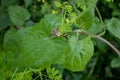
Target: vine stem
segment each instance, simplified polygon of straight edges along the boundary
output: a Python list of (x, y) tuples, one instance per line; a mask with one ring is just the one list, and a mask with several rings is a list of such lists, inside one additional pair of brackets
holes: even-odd
[(100, 20), (102, 24), (104, 23), (102, 18), (100, 12), (96, 6), (95, 8), (98, 14)]
[(103, 32), (99, 34), (99, 36), (104, 35), (106, 31), (105, 30), (105, 26), (100, 12), (98, 8), (96, 6), (95, 8), (99, 17), (100, 21), (103, 26), (104, 31)]
[(120, 51), (113, 45), (108, 41), (105, 39), (99, 36), (94, 36), (97, 38), (109, 45), (120, 57)]
[(105, 39), (98, 35), (92, 34), (83, 30), (75, 30), (75, 32), (79, 33), (83, 33), (91, 36), (92, 37), (96, 38), (102, 41), (108, 45), (120, 56), (120, 52), (115, 46)]

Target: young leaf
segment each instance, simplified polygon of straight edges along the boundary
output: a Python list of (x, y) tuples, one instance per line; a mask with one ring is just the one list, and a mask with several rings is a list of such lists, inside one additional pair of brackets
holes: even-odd
[(50, 25), (56, 27), (60, 27), (61, 23), (62, 23), (62, 16), (60, 15), (50, 14), (46, 14), (44, 18)]
[(16, 51), (20, 48), (21, 42), (22, 40), (24, 35), (26, 35), (24, 34), (32, 28), (30, 27), (29, 27), (22, 29), (18, 30), (18, 31), (14, 28), (9, 29), (5, 35), (4, 38), (3, 48), (8, 51), (17, 52), (18, 54), (18, 51)]
[(89, 32), (94, 34), (98, 34), (98, 33), (102, 32), (103, 28), (103, 26), (100, 22), (98, 18), (95, 18), (94, 21), (93, 25), (87, 30)]
[(4, 13), (3, 12), (0, 16), (0, 31), (1, 31), (7, 27), (7, 26), (11, 25), (11, 24), (8, 14)]
[(88, 29), (92, 26), (93, 22), (93, 16), (89, 13), (91, 12), (86, 11), (82, 13), (77, 16), (76, 20), (76, 24), (80, 26), (81, 28)]
[(16, 66), (16, 62), (18, 61), (16, 61), (18, 57), (20, 54), (21, 44), (23, 37), (25, 34), (31, 27), (26, 27), (28, 28), (18, 30), (18, 32), (16, 29), (12, 28), (9, 30), (8, 31), (5, 35), (4, 40), (3, 47), (6, 53), (5, 52), (6, 56), (6, 60), (7, 58), (6, 64), (7, 62), (6, 67), (7, 65), (9, 69), (14, 69)]
[[(12, 28), (8, 30), (4, 37), (4, 41), (3, 46), (5, 50), (13, 50), (13, 51), (17, 49), (18, 48), (17, 45), (19, 43), (15, 42), (17, 41), (17, 39), (20, 39), (16, 36), (15, 35), (17, 31), (16, 29)], [(16, 37), (17, 37), (18, 38), (16, 38)]]
[(12, 5), (18, 2), (17, 0), (1, 0), (1, 7), (7, 7), (8, 5)]
[(71, 32), (72, 31), (71, 26), (69, 23), (67, 23), (63, 24), (60, 28), (60, 32), (63, 34), (69, 32)]
[(62, 4), (61, 3), (57, 1), (56, 3), (55, 1), (55, 5), (60, 8), (61, 6), (62, 8)]
[(82, 40), (78, 40), (76, 36), (71, 36), (69, 39), (68, 44), (69, 42), (69, 48), (67, 52), (66, 50), (66, 56), (64, 66), (66, 68), (69, 70), (74, 71), (83, 71), (86, 65), (91, 58), (93, 54), (94, 50), (93, 44), (90, 38), (91, 37), (88, 37)]
[(116, 58), (114, 58), (111, 63), (111, 67), (114, 68), (119, 68), (120, 66), (120, 57)]
[(120, 39), (120, 20), (116, 18), (113, 18), (109, 21), (107, 21), (107, 28), (109, 32), (115, 36)]
[(18, 26), (19, 27), (23, 26), (24, 22), (30, 18), (30, 14), (27, 10), (22, 7), (18, 6), (10, 6), (8, 9), (8, 11), (10, 18), (14, 25)]
[(24, 0), (26, 8), (27, 7), (28, 7), (32, 1), (33, 0)]

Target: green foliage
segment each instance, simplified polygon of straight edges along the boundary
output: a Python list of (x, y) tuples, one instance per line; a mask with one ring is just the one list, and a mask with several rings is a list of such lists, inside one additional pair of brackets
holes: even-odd
[[(88, 80), (105, 80), (112, 79), (117, 80), (117, 75), (113, 73), (116, 68), (117, 73), (120, 66), (120, 59), (115, 57), (113, 53), (118, 52), (116, 53), (120, 54), (119, 50), (120, 46), (120, 22), (119, 17), (120, 19), (119, 9), (120, 7), (118, 2), (111, 0), (56, 0), (21, 0), (23, 1), (17, 0), (1, 0), (0, 5), (0, 63), (0, 80), (58, 80)], [(110, 14), (109, 19), (106, 19), (105, 14)], [(113, 49), (115, 52), (109, 51)], [(110, 11), (112, 12), (107, 12), (106, 10)], [(111, 52), (110, 55), (107, 53)], [(107, 6), (107, 8), (103, 8)], [(105, 45), (107, 44), (110, 46)], [(112, 49), (108, 48), (111, 47)]]
[(103, 31), (103, 27), (104, 28), (102, 24), (100, 24), (100, 22), (98, 18), (95, 18), (93, 24), (92, 25), (88, 30), (88, 32), (95, 34), (97, 34)]
[(90, 38), (91, 37), (88, 37), (82, 40), (79, 40), (77, 36), (71, 36), (70, 38), (69, 36), (68, 45), (69, 43), (69, 48), (66, 52), (65, 63), (64, 64), (65, 68), (66, 68), (72, 71), (83, 71), (84, 70), (87, 63), (91, 58), (93, 54), (94, 50), (93, 44)]
[(120, 57), (116, 58), (114, 58), (111, 62), (111, 67), (114, 68), (120, 68)]
[(61, 26), (62, 22), (62, 16), (60, 15), (50, 14), (46, 14), (44, 17), (44, 18), (48, 23), (49, 24), (54, 27), (57, 28), (59, 28)]
[(24, 0), (26, 8), (27, 7), (32, 3), (32, 0)]
[(8, 20), (9, 16), (7, 14), (3, 13), (1, 13), (0, 20), (0, 31), (6, 28), (6, 26), (9, 26), (11, 24), (9, 18)]
[[(66, 45), (64, 38), (60, 37), (53, 37), (51, 36), (50, 38), (50, 34), (52, 30), (52, 27), (49, 25), (48, 25), (46, 21), (42, 20), (39, 24), (31, 29), (30, 32), (27, 33), (23, 38), (23, 40), (21, 44), (22, 49), (20, 50), (22, 51), (19, 57), (18, 58), (18, 63), (20, 64), (20, 61), (23, 60), (23, 63), (21, 63), (22, 66), (34, 66), (36, 67), (41, 66), (39, 67), (44, 68), (48, 66), (49, 65), (56, 63), (58, 63), (61, 58), (62, 60), (63, 53), (64, 55), (64, 51), (66, 48), (65, 44)], [(49, 47), (48, 45), (49, 43)]]
[(60, 32), (63, 34), (69, 32), (71, 32), (72, 31), (71, 26), (70, 24), (66, 23), (67, 24), (63, 24), (60, 28)]
[(87, 11), (84, 12), (78, 15), (77, 19), (76, 20), (76, 24), (78, 24), (81, 28), (85, 29), (89, 29), (92, 25), (93, 21), (93, 18), (91, 14)]
[[(46, 22), (48, 21), (42, 20), (41, 19), (40, 23), (36, 24), (34, 27), (30, 28), (29, 27), (24, 29), (20, 29), (20, 30), (16, 32), (16, 30), (12, 29), (6, 33), (8, 34), (5, 35), (4, 44), (4, 49), (7, 50), (12, 51), (14, 56), (18, 56), (16, 57), (15, 57), (16, 63), (13, 63), (17, 66), (25, 66), (38, 67), (43, 68), (43, 69), (52, 64), (59, 63), (64, 63), (59, 61), (64, 61), (64, 56), (66, 56), (64, 66), (65, 64), (65, 67), (73, 71), (79, 71), (84, 70), (85, 66), (93, 54), (93, 45), (90, 39), (88, 38), (84, 39), (86, 40), (81, 40), (77, 42), (77, 41), (76, 37), (72, 36), (68, 42), (70, 48), (66, 54), (64, 54), (67, 48), (67, 44), (65, 39), (63, 37), (51, 36), (50, 36), (52, 32), (54, 29), (55, 28)], [(88, 51), (85, 50), (87, 46), (88, 50), (87, 48)], [(71, 62), (73, 63), (74, 61), (74, 64), (71, 64)], [(76, 65), (79, 63), (80, 63), (80, 65)], [(78, 56), (78, 58), (77, 60), (76, 58)], [(46, 45), (49, 44), (49, 46)], [(71, 61), (68, 60), (71, 59)], [(6, 53), (9, 54), (11, 53)], [(75, 53), (76, 55), (73, 54)], [(80, 56), (77, 55), (82, 55)], [(22, 61), (24, 62), (21, 62)]]
[(5, 71), (5, 64), (4, 66), (5, 62), (4, 60), (5, 58), (5, 52), (0, 52), (0, 64), (1, 62), (0, 67), (0, 78), (1, 80), (5, 80), (6, 79), (4, 69)]
[(111, 20), (107, 21), (107, 28), (109, 32), (115, 36), (120, 39), (120, 20), (116, 18), (112, 18)]
[(113, 0), (107, 0), (105, 1), (111, 2), (115, 1)]
[(62, 7), (62, 4), (59, 2), (55, 2), (55, 5), (58, 7)]
[(8, 0), (10, 1), (6, 0), (1, 0), (1, 6), (4, 7), (8, 7), (10, 5), (14, 4), (19, 0)]
[(13, 79), (14, 80), (32, 80), (32, 77), (30, 73), (20, 72), (21, 73), (16, 73)]
[[(19, 39), (16, 34), (15, 34), (17, 30), (13, 28), (11, 28), (6, 34), (4, 38), (4, 42), (3, 47), (7, 50), (13, 50), (13, 51), (17, 49), (17, 44), (20, 44), (16, 41), (18, 40), (19, 40)], [(15, 36), (16, 36), (16, 37), (15, 38)], [(10, 42), (9, 43), (9, 41), (10, 41)]]
[(8, 11), (10, 18), (14, 25), (19, 26), (17, 27), (22, 27), (25, 21), (29, 19), (30, 18), (30, 14), (27, 10), (22, 7), (18, 6), (10, 6), (8, 9)]
[(52, 68), (48, 67), (47, 70), (48, 77), (52, 80), (62, 80), (62, 75), (60, 75), (58, 70), (55, 70), (55, 68)]

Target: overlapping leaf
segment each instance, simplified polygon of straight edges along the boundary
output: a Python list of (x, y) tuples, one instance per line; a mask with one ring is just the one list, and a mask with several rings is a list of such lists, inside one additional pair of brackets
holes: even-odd
[(21, 43), (24, 35), (25, 35), (25, 33), (31, 29), (31, 27), (27, 27), (29, 28), (21, 29), (18, 31), (16, 29), (12, 28), (5, 34), (3, 48), (4, 48), (6, 57), (5, 56), (6, 62), (6, 66), (9, 66), (7, 67), (14, 70), (17, 65), (16, 62), (17, 64), (17, 59), (19, 56), (21, 52), (20, 51), (21, 47)]
[(48, 14), (46, 14), (44, 18), (50, 25), (56, 27), (60, 27), (60, 26), (62, 22), (62, 16), (60, 15)]
[[(37, 66), (44, 68), (48, 65), (50, 65), (57, 62), (62, 59), (62, 57), (66, 48), (66, 43), (64, 39), (65, 38), (59, 37), (51, 37), (50, 35), (52, 31), (55, 28), (52, 26), (48, 25), (46, 21), (42, 20), (42, 21), (33, 27), (27, 32), (24, 33), (23, 35), (22, 32), (21, 33), (22, 37), (21, 35), (21, 39), (19, 42), (22, 44), (19, 44), (19, 51), (18, 58), (16, 63), (18, 64), (16, 65), (23, 66), (32, 66), (39, 67)], [(19, 32), (20, 34), (20, 32), (19, 30), (17, 33)]]
[[(41, 22), (37, 24), (32, 27), (29, 27), (21, 29), (17, 31), (15, 29), (11, 29), (6, 33), (4, 41), (4, 45), (3, 45), (5, 50), (7, 51), (7, 55), (13, 54), (12, 55), (12, 56), (15, 61), (16, 62), (13, 62), (14, 65), (12, 66), (21, 66), (26, 67), (24, 66), (35, 67), (45, 68), (48, 66), (52, 64), (63, 63), (64, 67), (72, 71), (80, 71), (84, 70), (85, 67), (88, 62), (93, 54), (94, 49), (93, 46), (92, 42), (90, 38), (91, 37), (88, 37), (82, 40), (78, 40), (76, 36), (71, 36), (68, 40), (68, 44), (66, 41), (62, 36), (59, 36), (59, 37), (51, 35), (51, 34), (56, 27), (50, 25), (53, 25), (51, 24), (44, 19), (40, 21)], [(11, 60), (11, 57), (10, 58)]]
[(111, 67), (114, 68), (119, 68), (120, 66), (120, 57), (116, 58), (114, 58), (111, 62)]
[(7, 14), (3, 13), (1, 14), (0, 15), (0, 31), (4, 29), (11, 24), (10, 21), (9, 16)]
[(107, 21), (107, 28), (109, 32), (115, 36), (120, 39), (120, 20), (116, 18), (112, 18), (111, 20)]
[(92, 42), (90, 38), (91, 37), (88, 37), (82, 40), (78, 40), (76, 36), (71, 36), (69, 39), (69, 48), (67, 52), (66, 53), (65, 63), (64, 64), (65, 68), (66, 68), (72, 71), (83, 71), (86, 65), (92, 56), (94, 51), (93, 43)]
[(103, 26), (100, 22), (98, 18), (95, 18), (94, 21), (93, 25), (88, 29), (88, 32), (95, 34), (97, 34), (101, 32), (102, 32), (103, 28)]
[(18, 6), (10, 6), (8, 9), (8, 11), (10, 18), (14, 25), (18, 26), (19, 27), (23, 26), (24, 22), (29, 19), (31, 15), (30, 14), (25, 8)]
[(77, 16), (76, 20), (76, 24), (79, 25), (80, 28), (88, 29), (92, 26), (93, 22), (93, 16), (89, 13), (91, 12), (86, 11), (82, 13)]

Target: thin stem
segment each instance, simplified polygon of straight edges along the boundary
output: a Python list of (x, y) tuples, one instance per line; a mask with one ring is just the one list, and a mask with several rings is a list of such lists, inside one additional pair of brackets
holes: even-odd
[(40, 70), (39, 73), (39, 75), (41, 80), (44, 80), (42, 78), (42, 74)]
[[(96, 6), (95, 8), (98, 14), (100, 21), (102, 25), (105, 26), (101, 15), (99, 10)], [(105, 34), (105, 31), (106, 33), (104, 26), (103, 29), (104, 27), (104, 31), (98, 35), (100, 36), (104, 34)]]
[(64, 18), (63, 20), (64, 14), (64, 10), (62, 6), (62, 24), (63, 26)]
[(17, 66), (12, 76), (11, 80), (13, 80), (14, 77), (18, 69), (18, 66)]
[(102, 24), (104, 23), (100, 13), (97, 7), (95, 7), (95, 8), (97, 12), (99, 17)]
[(77, 31), (73, 31), (75, 32), (79, 33), (77, 32), (82, 33), (92, 36), (90, 37), (92, 37), (96, 38), (104, 42), (108, 45), (120, 56), (120, 52), (115, 46), (105, 39), (98, 35), (92, 34), (88, 32), (81, 30), (75, 30)]
[(96, 38), (97, 38), (109, 45), (120, 57), (120, 51), (113, 45), (108, 41), (105, 39), (99, 36), (96, 36)]
[(98, 54), (93, 63), (93, 65), (87, 77), (87, 80), (90, 78), (93, 72), (98, 59)]
[(40, 75), (36, 76), (33, 80), (36, 80), (39, 76)]
[(79, 10), (78, 11), (76, 7), (73, 2), (72, 5), (76, 13), (80, 13)]

